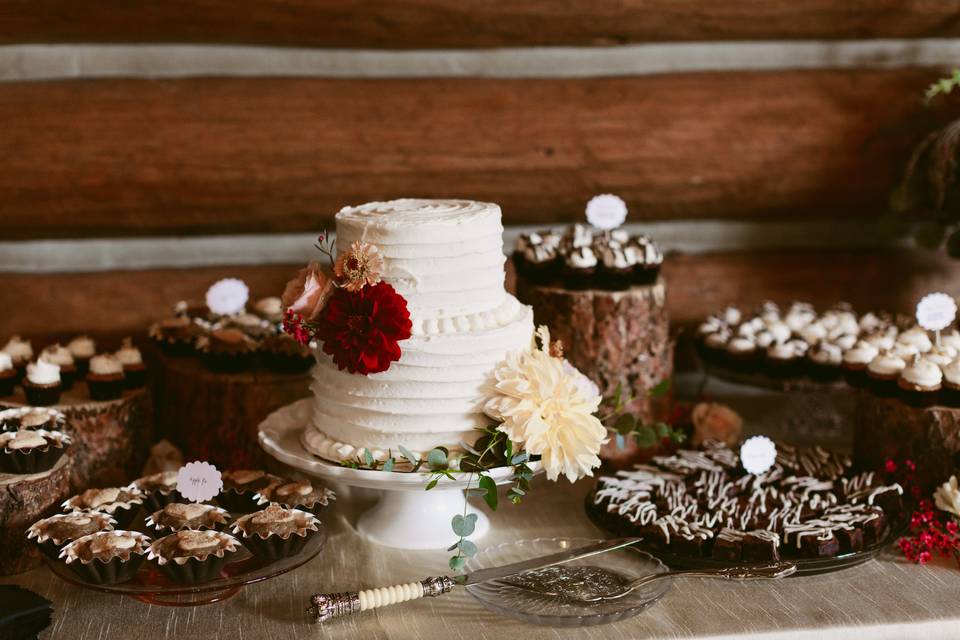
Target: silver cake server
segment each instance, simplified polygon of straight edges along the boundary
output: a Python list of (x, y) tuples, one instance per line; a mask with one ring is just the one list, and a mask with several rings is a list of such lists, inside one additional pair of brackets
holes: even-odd
[(350, 614), (374, 609), (426, 597), (435, 597), (449, 592), (458, 585), (463, 586), (507, 578), (528, 571), (560, 564), (623, 548), (638, 542), (641, 538), (619, 538), (538, 558), (480, 570), (465, 575), (430, 577), (420, 581), (388, 587), (350, 592), (320, 594), (312, 595), (311, 606), (306, 610), (313, 615), (317, 623), (323, 622)]

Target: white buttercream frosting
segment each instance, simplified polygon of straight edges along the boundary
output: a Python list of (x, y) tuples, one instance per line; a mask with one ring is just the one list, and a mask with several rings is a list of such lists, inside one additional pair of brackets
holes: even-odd
[(23, 362), (32, 359), (33, 355), (33, 351), (32, 346), (29, 340), (25, 340), (15, 335), (9, 340), (3, 348), (3, 352), (7, 353), (14, 361), (19, 361)]
[(13, 369), (13, 361), (9, 354), (4, 352), (0, 352), (0, 372), (7, 371)]
[(843, 362), (850, 364), (867, 366), (879, 353), (879, 349), (868, 342), (860, 340), (850, 349), (845, 352), (843, 358)]
[(954, 360), (946, 366), (942, 368), (943, 379), (955, 387), (960, 387), (960, 358)]
[(928, 351), (932, 348), (933, 344), (926, 330), (921, 327), (914, 327), (900, 334), (897, 340), (899, 344), (905, 344), (916, 348), (920, 353), (924, 353)]
[(130, 338), (125, 338), (120, 349), (116, 351), (114, 355), (120, 361), (122, 365), (127, 366), (139, 365), (143, 362), (141, 353), (138, 348), (134, 346)]
[(40, 358), (37, 362), (28, 364), (26, 375), (29, 382), (38, 385), (48, 385), (60, 383), (60, 366)]
[(881, 353), (872, 360), (868, 366), (868, 371), (875, 374), (886, 377), (898, 375), (905, 367), (906, 363), (901, 357), (889, 352)]
[(115, 375), (123, 371), (123, 364), (116, 356), (109, 354), (103, 354), (92, 357), (89, 367), (91, 373), (98, 375)]
[(73, 354), (66, 348), (59, 344), (54, 344), (44, 348), (40, 355), (41, 359), (59, 366), (60, 367), (69, 366), (74, 364)]
[(924, 358), (918, 357), (911, 363), (906, 366), (901, 373), (903, 380), (918, 387), (929, 388), (940, 386), (943, 377), (940, 367)]
[(78, 336), (68, 343), (67, 348), (71, 353), (75, 359), (88, 359), (95, 355), (96, 349), (94, 340), (88, 336)]

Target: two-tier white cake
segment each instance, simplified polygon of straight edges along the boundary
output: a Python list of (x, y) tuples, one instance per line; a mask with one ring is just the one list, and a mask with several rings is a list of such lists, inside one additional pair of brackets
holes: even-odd
[(322, 457), (335, 460), (354, 457), (367, 448), (378, 460), (402, 446), (419, 455), (441, 445), (453, 450), (478, 438), (475, 429), (490, 423), (481, 411), (494, 366), (511, 352), (530, 346), (533, 332), (533, 311), (505, 291), (501, 212), (497, 204), (458, 200), (405, 199), (343, 208), (336, 216), (337, 248), (340, 253), (358, 239), (376, 245), (384, 259), (383, 279), (406, 299), (412, 323), (412, 337), (401, 342), (402, 356), (384, 372), (363, 376), (340, 371), (328, 356), (317, 349), (312, 388), (314, 399), (312, 424), (305, 431), (303, 441), (308, 450)]

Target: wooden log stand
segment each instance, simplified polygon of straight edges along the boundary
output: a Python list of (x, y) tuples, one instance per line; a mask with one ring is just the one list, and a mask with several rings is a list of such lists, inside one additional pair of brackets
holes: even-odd
[(14, 475), (0, 474), (0, 575), (9, 575), (24, 572), (39, 565), (41, 561), (39, 553), (26, 538), (26, 530), (33, 523), (58, 511), (59, 504), (71, 495), (71, 455), (67, 452), (50, 471), (32, 475)]
[(867, 391), (858, 391), (854, 429), (854, 463), (865, 469), (880, 469), (889, 457), (898, 462), (910, 458), (917, 466), (917, 480), (926, 495), (960, 468), (960, 408), (937, 406), (926, 408), (914, 408), (896, 398), (879, 397)]
[[(72, 464), (70, 473), (72, 489), (76, 492), (92, 487), (124, 485), (138, 476), (148, 456), (150, 446), (153, 442), (153, 415), (150, 392), (145, 389), (126, 391), (120, 399), (100, 402), (91, 400), (85, 382), (77, 382), (71, 390), (62, 394), (59, 404), (52, 407), (66, 415), (65, 431), (74, 440), (71, 449)], [(26, 400), (19, 388), (16, 395), (0, 400), (0, 406), (5, 408), (27, 406)]]
[(158, 354), (156, 358), (158, 375), (156, 388), (157, 419), (160, 432), (181, 449), (186, 460), (206, 460), (222, 469), (259, 467), (266, 463), (265, 456), (258, 443), (257, 428), (264, 418), (277, 409), (309, 395), (309, 374), (284, 374), (258, 368), (236, 373), (219, 373), (208, 370), (198, 357), (172, 357)]

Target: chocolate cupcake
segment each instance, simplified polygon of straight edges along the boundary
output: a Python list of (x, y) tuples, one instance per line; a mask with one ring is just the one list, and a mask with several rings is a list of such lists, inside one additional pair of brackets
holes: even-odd
[(168, 531), (193, 530), (218, 530), (225, 527), (230, 515), (223, 509), (210, 505), (194, 503), (171, 503), (148, 516), (145, 522), (146, 526), (159, 532)]
[(210, 333), (200, 337), (197, 342), (197, 348), (203, 354), (206, 365), (212, 370), (222, 372), (236, 372), (247, 368), (253, 363), (253, 359), (256, 349), (256, 343), (240, 329), (214, 329)]
[(273, 370), (284, 373), (302, 373), (308, 370), (316, 361), (310, 348), (297, 342), (292, 336), (286, 333), (279, 333), (265, 339), (260, 346), (265, 365)]
[(808, 325), (817, 320), (817, 314), (812, 305), (808, 303), (798, 302), (792, 303), (783, 317), (783, 321), (793, 333), (799, 335), (802, 330)]
[(599, 263), (596, 255), (590, 246), (583, 247), (575, 247), (562, 254), (562, 277), (564, 286), (568, 289), (575, 290), (582, 290), (594, 288)]
[(124, 376), (126, 388), (131, 389), (141, 388), (146, 384), (147, 368), (143, 360), (140, 350), (134, 346), (130, 337), (126, 337), (123, 341), (121, 348), (114, 353), (115, 357), (121, 363)]
[(860, 387), (866, 386), (868, 382), (867, 371), (868, 366), (879, 354), (879, 350), (873, 345), (868, 342), (860, 340), (853, 347), (844, 353), (842, 366), (844, 371), (844, 376), (849, 385)]
[(253, 307), (254, 313), (264, 320), (276, 326), (281, 324), (283, 320), (284, 311), (281, 298), (275, 297), (268, 297), (257, 300)]
[(728, 361), (727, 354), (727, 344), (733, 337), (732, 332), (728, 329), (724, 329), (708, 335), (703, 339), (701, 354), (704, 360), (708, 364), (722, 366), (726, 366)]
[(259, 504), (264, 506), (274, 502), (288, 509), (295, 508), (317, 515), (332, 501), (336, 499), (336, 495), (333, 491), (322, 486), (312, 484), (309, 480), (302, 480), (269, 486), (256, 496)]
[(0, 351), (0, 397), (13, 395), (17, 381), (19, 376), (17, 371), (13, 364), (13, 361), (9, 354)]
[(182, 497), (177, 490), (177, 483), (178, 473), (174, 471), (164, 471), (137, 479), (131, 485), (144, 494), (144, 507), (151, 512), (159, 510), (168, 504), (181, 501)]
[(629, 288), (633, 282), (633, 273), (637, 263), (636, 249), (631, 246), (624, 246), (613, 243), (609, 243), (604, 246), (595, 250), (599, 256), (601, 273), (598, 282), (604, 289), (615, 290), (621, 290)]
[(255, 496), (271, 486), (284, 483), (283, 479), (260, 470), (230, 470), (222, 474), (223, 489), (217, 498), (217, 502), (230, 513), (249, 513), (261, 509)]
[(17, 381), (19, 382), (24, 377), (27, 366), (33, 358), (34, 353), (30, 340), (23, 340), (19, 335), (13, 335), (3, 348), (2, 352), (6, 353), (11, 359), (14, 367), (17, 371)]
[(936, 404), (943, 377), (940, 367), (921, 356), (916, 356), (914, 361), (906, 365), (901, 372), (897, 382), (900, 390), (902, 399), (909, 405), (919, 407), (928, 407)]
[(116, 356), (109, 354), (102, 354), (93, 357), (90, 362), (89, 369), (86, 379), (91, 399), (98, 401), (108, 401), (117, 399), (121, 396), (126, 385), (126, 380), (123, 365)]
[(943, 377), (940, 398), (940, 402), (945, 405), (951, 407), (956, 408), (960, 407), (960, 358), (954, 359), (950, 364), (942, 368)]
[(198, 332), (191, 318), (185, 315), (178, 315), (160, 321), (152, 325), (148, 330), (148, 334), (161, 348), (167, 355), (178, 356), (191, 355), (194, 351), (194, 345)]
[(34, 406), (51, 406), (59, 402), (62, 389), (59, 366), (41, 359), (34, 363), (28, 364), (26, 375), (22, 383), (27, 402)]
[(73, 570), (76, 575), (86, 582), (94, 584), (116, 584), (129, 581), (133, 578), (142, 562), (150, 543), (150, 538), (139, 532), (114, 530), (97, 532), (77, 539), (65, 546), (61, 552), (60, 557)]
[(101, 531), (108, 531), (113, 530), (116, 523), (114, 519), (108, 515), (96, 512), (78, 512), (66, 514), (59, 514), (40, 520), (29, 527), (27, 531), (27, 538), (34, 542), (43, 554), (52, 559), (57, 559), (63, 547), (70, 542), (85, 536)]
[(230, 556), (237, 551), (238, 540), (227, 533), (210, 530), (199, 531), (184, 530), (173, 533), (150, 544), (147, 557), (158, 566), (162, 573), (173, 582), (187, 585), (204, 583), (219, 577)]
[(71, 443), (70, 437), (59, 431), (21, 429), (17, 431), (0, 433), (0, 472), (18, 475), (29, 475), (48, 471), (54, 467)]
[(867, 374), (871, 391), (880, 397), (891, 397), (897, 394), (898, 386), (897, 381), (901, 372), (906, 366), (906, 362), (900, 357), (890, 352), (882, 352), (867, 366)]
[(820, 342), (809, 350), (807, 354), (808, 368), (811, 377), (816, 380), (826, 382), (838, 379), (842, 372), (843, 353), (840, 347), (828, 342)]
[(84, 378), (88, 372), (90, 359), (96, 354), (96, 346), (94, 340), (88, 336), (77, 336), (68, 343), (66, 348), (70, 351), (77, 369), (77, 375), (78, 379)]
[(286, 509), (277, 504), (272, 504), (263, 510), (243, 516), (236, 521), (231, 530), (248, 550), (257, 557), (269, 561), (273, 561), (294, 555), (301, 551), (309, 539), (319, 531), (320, 521), (310, 513), (295, 509)]
[(826, 339), (828, 335), (828, 331), (824, 325), (820, 320), (815, 320), (801, 329), (797, 334), (812, 347), (818, 344), (822, 341)]
[(73, 357), (69, 350), (59, 344), (53, 344), (43, 349), (40, 356), (41, 360), (57, 365), (60, 371), (60, 375), (61, 387), (63, 391), (67, 391), (71, 389), (77, 377), (77, 368), (74, 362)]
[(631, 239), (630, 243), (636, 250), (636, 265), (634, 269), (634, 282), (639, 285), (648, 285), (656, 282), (663, 262), (663, 253), (655, 242), (647, 236), (641, 234)]
[(533, 284), (545, 284), (553, 281), (560, 276), (560, 252), (561, 236), (548, 230), (544, 232), (521, 235), (517, 242), (517, 248), (514, 253), (514, 263), (519, 277)]
[(803, 357), (797, 350), (795, 345), (789, 342), (779, 344), (772, 344), (766, 351), (766, 365), (765, 370), (772, 378), (782, 379), (795, 377), (803, 374), (801, 364), (803, 361)]
[(277, 334), (277, 328), (275, 324), (263, 319), (255, 314), (247, 313), (243, 313), (225, 318), (219, 322), (217, 328), (234, 329), (240, 330), (256, 342), (259, 342), (265, 338)]
[(730, 339), (726, 346), (727, 350), (727, 365), (734, 369), (745, 372), (750, 372), (756, 370), (759, 361), (758, 357), (760, 353), (753, 338), (741, 335), (739, 335)]
[(129, 526), (144, 500), (144, 494), (133, 486), (120, 488), (101, 488), (89, 489), (65, 501), (62, 505), (66, 512), (89, 511), (95, 511), (108, 514), (117, 521), (117, 526), (121, 528)]

